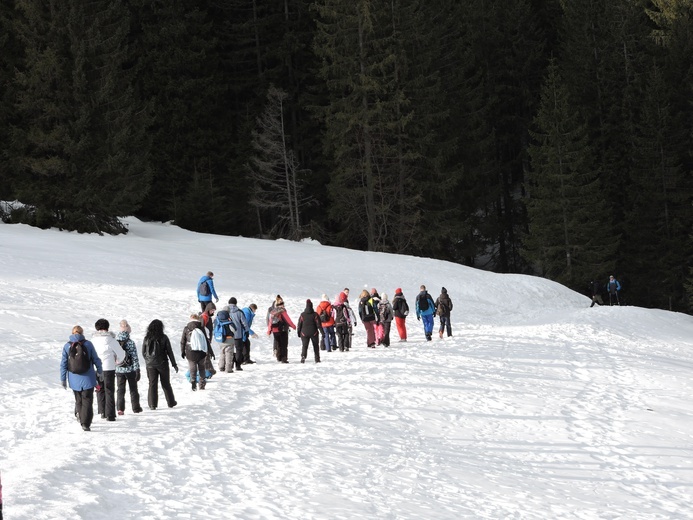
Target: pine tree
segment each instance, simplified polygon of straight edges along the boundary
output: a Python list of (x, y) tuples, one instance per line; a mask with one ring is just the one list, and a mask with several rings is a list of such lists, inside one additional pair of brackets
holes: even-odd
[(552, 62), (549, 67), (546, 82), (542, 90), (541, 105), (535, 121), (536, 131), (532, 132), (535, 143), (529, 149), (532, 162), (532, 169), (529, 181), (529, 198), (527, 202), (529, 221), (529, 234), (526, 240), (526, 254), (535, 264), (542, 275), (575, 288), (582, 288), (585, 282), (607, 271), (613, 264), (614, 239), (603, 222), (608, 219), (608, 211), (600, 193), (603, 189), (599, 182), (599, 172), (593, 165), (592, 152), (588, 144), (586, 129), (572, 105), (556, 64)]
[(10, 125), (14, 123), (14, 110), (12, 101), (14, 86), (14, 70), (21, 67), (21, 50), (16, 39), (15, 30), (12, 23), (13, 7), (13, 2), (1, 2), (0, 7), (0, 179), (4, 179), (0, 184), (0, 200), (11, 200), (15, 197), (12, 186), (14, 183), (13, 170), (10, 166), (10, 157), (9, 153), (10, 143)]
[(12, 153), (15, 167), (21, 176), (16, 192), (19, 199), (36, 210), (32, 220), (39, 226), (58, 226), (82, 231), (117, 232), (125, 230), (116, 217), (134, 214), (148, 188), (149, 178), (144, 159), (148, 151), (148, 143), (143, 134), (146, 122), (142, 108), (135, 100), (130, 84), (132, 58), (127, 43), (130, 19), (122, 1), (96, 1), (85, 4), (74, 1), (47, 4), (36, 0), (18, 0), (17, 32), (25, 49), (26, 62), (17, 75), (17, 124), (13, 139), (15, 147)]

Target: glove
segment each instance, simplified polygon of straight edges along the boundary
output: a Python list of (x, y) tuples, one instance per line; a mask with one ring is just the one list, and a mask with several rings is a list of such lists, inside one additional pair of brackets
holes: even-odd
[(174, 368), (175, 373), (178, 373), (178, 367), (176, 366), (172, 367)]
[(186, 357), (185, 351), (181, 351), (183, 352), (181, 354), (183, 359), (187, 358)]
[(136, 372), (136, 381), (139, 382), (141, 377), (141, 373), (139, 369)]
[(64, 380), (62, 382), (62, 386), (66, 391), (67, 387), (67, 382), (68, 381)]
[(211, 351), (211, 356), (214, 361), (216, 358), (214, 353), (212, 352)]
[(219, 298), (215, 298), (215, 302), (218, 303), (219, 302)]
[(417, 316), (417, 320), (420, 321), (421, 317), (420, 319), (420, 316)]
[(103, 383), (103, 373), (98, 373), (97, 376), (98, 381), (101, 383)]
[(101, 385), (97, 383), (96, 387), (95, 385), (95, 390), (96, 392), (100, 392), (101, 390)]

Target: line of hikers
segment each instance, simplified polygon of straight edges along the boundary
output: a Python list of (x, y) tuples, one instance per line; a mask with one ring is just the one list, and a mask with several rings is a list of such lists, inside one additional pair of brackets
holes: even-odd
[[(89, 431), (93, 420), (93, 399), (96, 392), (98, 414), (107, 421), (113, 421), (125, 411), (125, 392), (128, 387), (133, 413), (142, 413), (138, 386), (141, 376), (141, 366), (136, 344), (130, 337), (131, 328), (126, 320), (121, 320), (119, 334), (109, 331), (110, 323), (104, 318), (95, 322), (95, 332), (90, 340), (86, 340), (82, 326), (76, 325), (62, 351), (60, 376), (63, 387), (72, 389), (75, 397), (74, 415), (85, 431)], [(215, 342), (220, 350), (219, 371), (230, 373), (243, 370), (242, 366), (255, 363), (250, 357), (250, 339), (259, 337), (251, 328), (257, 311), (255, 303), (239, 309), (236, 297), (230, 297), (227, 305), (218, 311), (211, 299), (219, 300), (213, 286), (213, 273), (209, 272), (198, 281), (197, 295), (203, 312), (191, 314), (180, 338), (181, 357), (188, 362), (187, 376), (193, 391), (205, 389), (207, 379), (217, 373), (211, 361), (216, 358), (212, 346)], [(320, 352), (350, 351), (357, 319), (348, 302), (349, 288), (344, 288), (331, 303), (324, 293), (317, 307), (309, 298), (296, 324), (291, 320), (281, 296), (277, 295), (266, 313), (266, 333), (273, 336), (273, 353), (279, 363), (288, 363), (289, 328), (295, 330), (301, 341), (301, 364), (306, 362), (308, 347), (312, 345), (315, 363), (320, 363)], [(374, 287), (369, 291), (364, 289), (359, 296), (358, 313), (366, 332), (366, 346), (371, 349), (381, 345), (389, 348), (391, 321), (395, 321), (400, 341), (407, 342), (406, 318), (409, 314), (409, 307), (401, 289), (397, 288), (391, 304), (386, 294), (380, 295)], [(154, 411), (158, 406), (158, 388), (160, 383), (169, 409), (177, 405), (170, 381), (170, 369), (179, 372), (169, 337), (164, 333), (164, 324), (156, 318), (148, 325), (141, 349), (149, 383), (147, 398), (149, 408)], [(422, 284), (415, 305), (417, 319), (422, 320), (426, 339), (431, 341), (435, 315), (440, 318), (439, 336), (452, 336), (450, 317), (453, 305), (444, 286), (435, 302)]]

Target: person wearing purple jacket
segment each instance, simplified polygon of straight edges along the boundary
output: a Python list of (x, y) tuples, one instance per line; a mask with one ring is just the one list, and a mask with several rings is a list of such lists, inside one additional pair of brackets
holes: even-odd
[[(102, 363), (92, 343), (84, 338), (82, 326), (76, 325), (73, 329), (68, 342), (64, 345), (60, 367), (60, 377), (63, 388), (67, 389), (68, 384), (74, 393), (75, 401), (75, 416), (80, 421), (83, 431), (89, 431), (93, 418), (93, 407), (94, 389), (97, 384), (97, 378), (103, 380)], [(71, 346), (78, 341), (88, 353), (90, 360), (90, 365), (86, 372), (80, 374), (68, 372), (68, 359)]]

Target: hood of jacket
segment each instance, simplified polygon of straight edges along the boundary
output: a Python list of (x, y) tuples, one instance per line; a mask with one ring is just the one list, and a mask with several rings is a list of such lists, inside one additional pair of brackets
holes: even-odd
[(79, 341), (85, 341), (85, 339), (84, 335), (80, 334), (71, 334), (69, 337), (69, 342), (72, 343)]
[(116, 337), (117, 340), (120, 341), (125, 341), (130, 339), (130, 333), (129, 333), (126, 331), (121, 331)]

